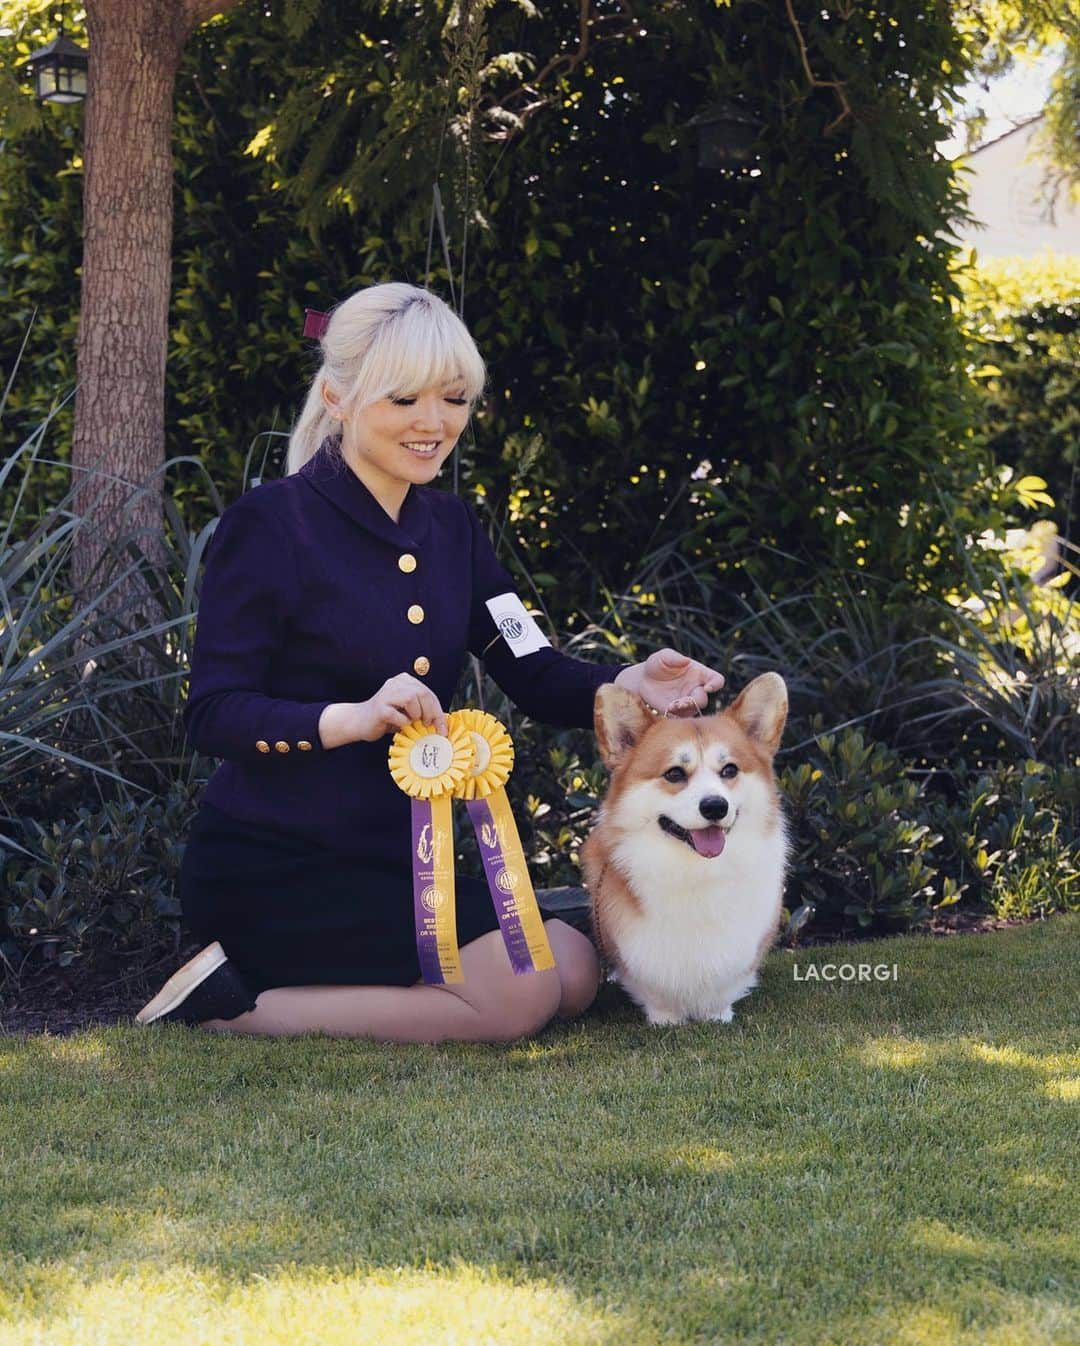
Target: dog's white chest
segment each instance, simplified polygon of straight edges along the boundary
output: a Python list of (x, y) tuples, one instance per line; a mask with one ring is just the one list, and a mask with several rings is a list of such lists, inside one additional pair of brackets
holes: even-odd
[(731, 1003), (753, 987), (764, 941), (774, 928), (784, 880), (785, 858), (783, 839), (779, 837), (729, 850), (712, 861), (690, 854), (683, 863), (671, 865), (670, 856), (657, 859), (655, 845), (629, 838), (618, 846), (619, 869), (629, 877), (643, 910), (623, 913), (618, 921), (617, 941), (621, 980), (628, 993), (642, 1004), (653, 1022), (673, 1022), (688, 1018), (729, 1018)]

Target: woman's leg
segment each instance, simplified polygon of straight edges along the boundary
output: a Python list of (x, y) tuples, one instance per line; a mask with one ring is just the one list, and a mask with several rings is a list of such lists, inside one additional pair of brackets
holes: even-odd
[(593, 1003), (600, 985), (601, 967), (597, 951), (588, 937), (561, 920), (553, 918), (544, 922), (560, 978), (561, 995), (556, 1017), (564, 1020), (580, 1015)]
[(334, 1036), (367, 1037), (396, 1042), (477, 1041), (508, 1041), (537, 1032), (557, 1013), (565, 1017), (582, 1011), (594, 997), (598, 981), (598, 964), (590, 993), (590, 954), (596, 959), (589, 940), (559, 920), (545, 922), (557, 964), (556, 968), (523, 976), (514, 976), (499, 931), (489, 932), (461, 948), (463, 983), (446, 986), (312, 986), (272, 988), (259, 994), (255, 1009), (230, 1020), (210, 1020), (203, 1026), (221, 1032), (280, 1035), (321, 1032)]

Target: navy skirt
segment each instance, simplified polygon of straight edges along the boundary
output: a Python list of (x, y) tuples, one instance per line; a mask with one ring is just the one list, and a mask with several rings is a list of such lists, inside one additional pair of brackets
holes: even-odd
[[(416, 953), (411, 872), (407, 857), (401, 866), (387, 866), (313, 847), (306, 841), (236, 819), (204, 801), (192, 824), (178, 879), (178, 894), (186, 925), (201, 943), (219, 942), (255, 994), (276, 986), (330, 984), (412, 985), (422, 978)], [(490, 894), (483, 880), (459, 875), (456, 880), (458, 947), (499, 928)]]

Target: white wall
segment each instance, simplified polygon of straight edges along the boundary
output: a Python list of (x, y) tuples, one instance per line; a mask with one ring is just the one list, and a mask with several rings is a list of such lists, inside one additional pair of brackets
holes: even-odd
[(1069, 202), (1067, 190), (1060, 193), (1052, 215), (1040, 198), (1045, 167), (1039, 161), (1029, 158), (1033, 138), (1041, 123), (1041, 117), (977, 149), (964, 159), (969, 171), (962, 175), (969, 192), (969, 206), (975, 218), (987, 228), (961, 227), (957, 232), (964, 242), (974, 245), (979, 256), (1030, 256), (1049, 250), (1062, 254), (1080, 254), (1080, 208)]

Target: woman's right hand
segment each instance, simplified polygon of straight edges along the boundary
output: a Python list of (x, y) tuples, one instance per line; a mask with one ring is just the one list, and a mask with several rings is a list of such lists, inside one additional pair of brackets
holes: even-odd
[(448, 729), (445, 714), (436, 695), (424, 684), (411, 674), (401, 673), (387, 680), (373, 697), (355, 705), (356, 718), (354, 728), (355, 740), (374, 742), (416, 720), (435, 725), (437, 732), (446, 736)]

